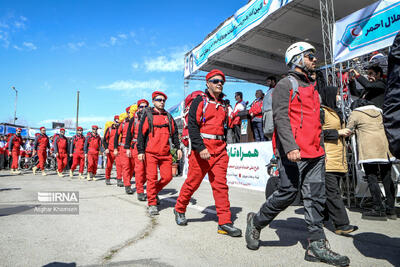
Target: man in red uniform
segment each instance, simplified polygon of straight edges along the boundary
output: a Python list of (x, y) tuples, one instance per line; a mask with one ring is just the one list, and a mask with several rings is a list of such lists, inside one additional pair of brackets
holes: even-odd
[(20, 153), (20, 148), (22, 144), (23, 146), (23, 141), (21, 135), (22, 128), (17, 128), (16, 130), (16, 134), (12, 136), (11, 137), (9, 141), (9, 154), (12, 158), (12, 162), (11, 169), (10, 173), (17, 175), (22, 173), (18, 169), (18, 161)]
[[(130, 149), (123, 148), (126, 142), (127, 133), (129, 125), (129, 117), (128, 116), (120, 114), (120, 124), (114, 139), (114, 155), (117, 152), (120, 159), (122, 172), (123, 184), (125, 188), (125, 192), (128, 194), (133, 194), (133, 190), (131, 188), (131, 180), (133, 173), (134, 163), (133, 158), (129, 158), (126, 151)], [(129, 114), (129, 109), (127, 109), (127, 110)]]
[[(146, 110), (139, 126), (137, 147), (138, 153), (138, 159), (145, 162), (147, 178), (148, 211), (151, 216), (159, 214), (157, 206), (158, 194), (172, 179), (172, 157), (170, 150), (169, 138), (171, 138), (174, 146), (177, 150), (178, 160), (182, 157), (176, 123), (170, 114), (166, 112), (164, 108), (167, 97), (163, 92), (155, 91), (152, 95), (153, 108)], [(159, 182), (158, 177), (157, 167), (159, 167), (161, 179)]]
[(125, 145), (125, 149), (131, 148), (128, 150), (126, 150), (128, 158), (134, 158), (135, 183), (136, 187), (137, 197), (139, 201), (147, 201), (147, 196), (144, 192), (144, 185), (146, 182), (146, 174), (144, 161), (140, 161), (138, 158), (138, 152), (136, 142), (137, 144), (137, 137), (139, 129), (140, 123), (141, 118), (142, 118), (146, 108), (149, 106), (149, 101), (142, 99), (137, 102), (138, 110), (133, 118), (130, 119), (126, 141)]
[(82, 134), (83, 130), (82, 127), (77, 127), (77, 133), (72, 139), (70, 147), (70, 157), (74, 158), (73, 159), (73, 162), (70, 171), (70, 175), (71, 179), (73, 177), (73, 173), (79, 163), (79, 177), (80, 179), (84, 179), (84, 178), (83, 174), (85, 165), (84, 150), (85, 138)]
[(50, 147), (49, 139), (47, 135), (46, 134), (46, 128), (41, 126), (40, 130), (40, 134), (35, 139), (33, 155), (38, 154), (39, 161), (38, 165), (32, 168), (34, 176), (36, 173), (36, 171), (39, 167), (42, 171), (42, 175), (45, 176), (47, 175), (44, 170), (45, 164), (47, 157), (47, 151)]
[(56, 136), (54, 142), (54, 151), (56, 156), (58, 169), (57, 173), (59, 177), (64, 177), (63, 172), (67, 164), (68, 160), (68, 141), (66, 137), (65, 136), (65, 129), (61, 127), (59, 136)]
[(114, 118), (114, 122), (111, 127), (109, 127), (104, 135), (103, 141), (103, 145), (105, 150), (105, 154), (107, 155), (107, 163), (105, 173), (105, 179), (106, 185), (111, 185), (110, 180), (112, 168), (115, 160), (117, 176), (118, 184), (122, 178), (121, 169), (121, 165), (119, 161), (119, 157), (118, 157), (113, 153), (114, 149), (114, 139), (117, 131), (119, 120), (119, 115), (115, 115)]
[(252, 119), (251, 119), (253, 131), (255, 139), (256, 142), (266, 141), (264, 136), (262, 118), (262, 113), (263, 99), (264, 95), (262, 91), (263, 90), (257, 90), (256, 93), (256, 98), (251, 105), (250, 110), (249, 108), (249, 113)]
[(93, 124), (92, 129), (92, 133), (86, 137), (84, 148), (85, 155), (85, 159), (87, 157), (88, 161), (88, 165), (87, 170), (88, 171), (87, 180), (89, 181), (93, 180), (94, 181), (98, 180), (95, 177), (97, 170), (99, 154), (100, 149), (101, 145), (101, 139), (97, 132), (98, 128), (98, 126)]
[[(177, 225), (187, 225), (187, 221), (185, 217), (186, 208), (193, 194), (199, 187), (205, 175), (207, 174), (212, 188), (218, 219), (218, 233), (238, 237), (242, 234), (241, 230), (233, 226), (231, 219), (230, 205), (228, 193), (228, 188), (226, 176), (227, 172), (229, 158), (226, 149), (226, 142), (224, 136), (224, 127), (227, 117), (227, 110), (224, 106), (223, 94), (222, 92), (225, 81), (225, 75), (219, 70), (215, 69), (208, 73), (206, 77), (207, 85), (205, 101), (201, 95), (193, 100), (189, 111), (188, 124), (189, 136), (192, 146), (192, 150), (189, 156), (189, 162), (188, 175), (182, 187), (174, 209)], [(206, 102), (207, 104), (205, 111), (203, 108)]]

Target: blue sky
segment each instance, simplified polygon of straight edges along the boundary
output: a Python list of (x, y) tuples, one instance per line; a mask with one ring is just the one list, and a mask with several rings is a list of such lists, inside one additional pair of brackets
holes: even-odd
[[(76, 91), (80, 90), (80, 125), (87, 127), (95, 123), (101, 127), (116, 114), (123, 112), (126, 107), (143, 97), (149, 99), (152, 91), (156, 89), (164, 91), (168, 94), (167, 108), (176, 104), (183, 99), (183, 55), (202, 41), (209, 32), (247, 3), (247, 0), (229, 1), (132, 1), (124, 0), (102, 1), (45, 0), (39, 1), (17, 1), (1, 0), (0, 5), (0, 85), (1, 91), (0, 122), (5, 122), (13, 117), (15, 93), (10, 87), (15, 86), (18, 92), (17, 117), (32, 127), (51, 126), (51, 121), (75, 120), (76, 112)], [(258, 85), (238, 83), (226, 83), (224, 90), (233, 103), (233, 92), (241, 90), (246, 94), (245, 100), (252, 101)], [(204, 82), (190, 81), (190, 91), (204, 89)]]

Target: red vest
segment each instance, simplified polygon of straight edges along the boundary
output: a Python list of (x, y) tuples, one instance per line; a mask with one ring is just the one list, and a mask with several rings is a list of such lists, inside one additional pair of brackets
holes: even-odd
[(83, 135), (79, 136), (80, 135), (75, 135), (73, 139), (73, 144), (74, 148), (73, 153), (82, 154), (84, 154), (84, 149), (85, 137)]
[(64, 137), (58, 136), (60, 137), (56, 137), (57, 150), (59, 154), (67, 154), (67, 142), (68, 142), (66, 138)]
[(38, 145), (38, 150), (41, 151), (46, 151), (46, 150), (49, 145), (49, 138), (45, 135), (40, 134), (38, 137), (37, 141)]
[(12, 138), (12, 150), (18, 152), (20, 151), (20, 146), (22, 145), (23, 141), (21, 136), (14, 135)]
[(88, 137), (88, 154), (98, 154), (100, 149), (101, 141), (101, 139), (99, 135), (93, 136), (95, 135), (92, 135)]

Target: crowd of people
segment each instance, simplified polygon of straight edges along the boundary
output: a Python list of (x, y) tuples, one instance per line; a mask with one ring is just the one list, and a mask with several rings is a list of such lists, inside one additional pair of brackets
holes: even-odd
[[(357, 226), (351, 225), (341, 195), (339, 182), (348, 171), (346, 151), (346, 138), (354, 134), (357, 138), (358, 164), (362, 164), (374, 204), (373, 208), (363, 214), (363, 218), (377, 220), (396, 219), (395, 206), (395, 187), (390, 175), (391, 165), (395, 159), (390, 152), (383, 125), (382, 108), (386, 85), (382, 69), (375, 66), (368, 67), (368, 77), (364, 77), (356, 70), (351, 70), (350, 83), (358, 82), (364, 89), (359, 92), (350, 84), (350, 91), (361, 98), (351, 104), (351, 115), (347, 118), (340, 107), (343, 103), (338, 87), (327, 86), (316, 69), (316, 49), (306, 42), (298, 42), (288, 47), (285, 57), (289, 70), (288, 75), (276, 83), (276, 77), (268, 77), (269, 90), (264, 94), (260, 89), (256, 93), (256, 97), (249, 109), (255, 136), (257, 141), (272, 139), (279, 173), (279, 186), (266, 200), (257, 212), (250, 212), (247, 216), (245, 239), (248, 249), (257, 250), (260, 245), (260, 232), (296, 199), (297, 193), (301, 192), (309, 235), (309, 244), (305, 253), (305, 261), (323, 262), (339, 266), (349, 266), (350, 259), (331, 250), (323, 229), (324, 221), (332, 220), (337, 235), (346, 235), (357, 230)], [(125, 188), (126, 194), (133, 194), (131, 180), (134, 176), (138, 200), (147, 201), (149, 215), (154, 216), (159, 214), (157, 206), (161, 202), (157, 195), (172, 179), (172, 160), (171, 149), (175, 149), (178, 160), (182, 157), (181, 140), (189, 138), (188, 175), (179, 193), (174, 210), (176, 224), (183, 227), (188, 224), (185, 213), (191, 197), (198, 188), (206, 174), (212, 188), (218, 219), (217, 233), (239, 238), (243, 232), (232, 223), (227, 181), (228, 157), (225, 137), (230, 131), (233, 142), (240, 142), (241, 128), (239, 113), (247, 109), (241, 92), (236, 93), (235, 98), (237, 102), (233, 109), (224, 98), (223, 89), (226, 77), (222, 71), (215, 69), (206, 74), (206, 89), (188, 101), (185, 122), (187, 136), (179, 137), (177, 125), (169, 113), (164, 108), (168, 97), (164, 92), (153, 91), (151, 103), (143, 98), (129, 107), (106, 126), (103, 141), (97, 133), (98, 127), (94, 125), (90, 134), (83, 137), (81, 127), (77, 127), (77, 134), (69, 141), (64, 137), (65, 130), (61, 129), (53, 141), (58, 164), (58, 175), (63, 176), (69, 154), (73, 161), (69, 174), (72, 178), (79, 164), (79, 178), (84, 179), (83, 170), (87, 159), (87, 180), (96, 180), (98, 156), (102, 147), (107, 158), (105, 181), (110, 186), (111, 171), (115, 161), (117, 185)], [(39, 168), (45, 176), (44, 163), (51, 143), (43, 126), (33, 145), (33, 155), (39, 155), (39, 164), (33, 168), (34, 175)], [(19, 128), (16, 135), (8, 142), (9, 155), (16, 156), (22, 141)], [(381, 195), (378, 181), (382, 179), (385, 191), (385, 201)], [(11, 172), (16, 173), (18, 169), (18, 161), (11, 166)]]

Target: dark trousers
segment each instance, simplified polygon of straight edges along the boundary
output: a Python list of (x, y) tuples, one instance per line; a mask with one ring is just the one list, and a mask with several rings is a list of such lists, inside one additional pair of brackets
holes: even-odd
[(378, 182), (378, 176), (381, 179), (384, 187), (386, 198), (386, 207), (388, 211), (392, 212), (394, 211), (395, 195), (395, 188), (394, 183), (391, 177), (391, 169), (392, 165), (391, 163), (385, 164), (379, 164), (365, 163), (363, 165), (367, 179), (369, 188), (372, 198), (375, 209), (384, 210), (385, 208), (382, 201), (381, 191)]
[(2, 153), (0, 153), (0, 170), (5, 169), (5, 155)]
[(263, 132), (262, 121), (253, 121), (252, 124), (252, 126), (254, 134), (255, 140), (258, 142), (262, 141), (266, 141), (265, 137)]
[(241, 125), (234, 125), (232, 129), (234, 134), (234, 143), (240, 143), (241, 131)]
[(285, 157), (278, 159), (278, 164), (280, 176), (280, 184), (279, 189), (274, 192), (261, 207), (259, 211), (254, 218), (254, 226), (262, 228), (268, 225), (279, 213), (287, 208), (295, 199), (300, 187), (302, 192), (305, 214), (305, 220), (307, 224), (309, 233), (309, 237), (311, 241), (325, 239), (325, 235), (322, 227), (323, 213), (326, 199), (325, 186), (325, 156), (312, 159), (303, 159), (297, 163), (291, 162)]
[(326, 195), (327, 199), (326, 200), (324, 216), (327, 222), (331, 218), (336, 228), (337, 227), (347, 225), (350, 223), (344, 203), (342, 199), (339, 185), (340, 179), (345, 177), (345, 173), (331, 172), (326, 172), (325, 175)]

